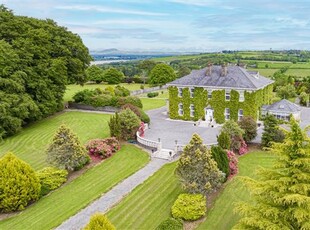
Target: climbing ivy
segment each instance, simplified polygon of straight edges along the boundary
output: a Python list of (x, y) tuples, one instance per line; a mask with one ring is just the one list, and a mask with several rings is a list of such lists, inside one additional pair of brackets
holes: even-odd
[(214, 90), (216, 91), (212, 91), (212, 97), (210, 101), (209, 99), (209, 104), (210, 104), (214, 111), (214, 118), (216, 122), (220, 124), (225, 122), (225, 118), (224, 114), (225, 110), (225, 90)]
[(196, 87), (194, 90), (194, 97), (190, 99), (194, 102), (193, 103), (195, 108), (194, 120), (198, 120), (204, 118), (205, 116), (205, 108), (207, 105), (208, 96), (208, 92), (201, 87)]
[(189, 120), (193, 119), (190, 115), (190, 105), (191, 103), (190, 92), (189, 88), (183, 88), (183, 95), (182, 99), (183, 107), (183, 120)]

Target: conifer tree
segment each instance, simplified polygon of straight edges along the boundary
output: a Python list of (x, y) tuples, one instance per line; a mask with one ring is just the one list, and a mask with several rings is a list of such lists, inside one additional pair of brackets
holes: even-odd
[(89, 157), (85, 148), (80, 142), (77, 136), (65, 125), (61, 125), (55, 135), (51, 144), (47, 150), (47, 162), (52, 165), (61, 169), (65, 169), (69, 171), (77, 170), (79, 169), (89, 162)]
[(0, 212), (6, 212), (18, 210), (22, 210), (31, 202), (39, 199), (40, 193), (40, 182), (35, 173), (33, 169), (28, 164), (23, 161), (19, 159), (12, 153), (8, 153), (0, 159)]
[(217, 163), (218, 168), (224, 173), (225, 173), (225, 178), (228, 178), (229, 174), (230, 176), (229, 164), (229, 160), (227, 154), (228, 153), (219, 146), (212, 146), (211, 149), (211, 153), (213, 158)]
[(271, 142), (282, 142), (284, 138), (284, 134), (279, 128), (277, 119), (272, 115), (267, 115), (264, 120), (264, 130), (262, 136), (262, 146), (265, 147), (269, 147), (271, 146)]
[(198, 134), (194, 134), (190, 142), (184, 149), (177, 166), (176, 170), (176, 174), (179, 178), (181, 182), (184, 189), (189, 193), (200, 193), (206, 195), (219, 188), (224, 178), (224, 174), (218, 169), (217, 164), (212, 158), (211, 153), (203, 143), (202, 139)]
[(115, 115), (110, 117), (110, 121), (108, 123), (110, 130), (110, 136), (112, 137), (116, 137), (118, 140), (121, 139), (121, 125), (119, 117), (119, 115), (117, 112)]
[(304, 131), (302, 131), (296, 121), (292, 119), (291, 124), (291, 130), (286, 136), (284, 143), (273, 143), (271, 151), (277, 154), (278, 157), (272, 169), (261, 169), (258, 174), (260, 179), (256, 180), (248, 178), (244, 178), (245, 183), (249, 188), (256, 203), (240, 203), (237, 207), (235, 211), (239, 212), (243, 217), (234, 229), (310, 229), (310, 139)]

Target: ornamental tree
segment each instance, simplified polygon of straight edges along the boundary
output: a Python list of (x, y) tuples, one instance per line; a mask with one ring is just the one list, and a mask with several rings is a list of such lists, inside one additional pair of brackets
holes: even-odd
[(227, 154), (228, 153), (219, 146), (212, 146), (211, 149), (211, 153), (213, 158), (217, 163), (218, 168), (224, 173), (225, 173), (225, 178), (226, 178), (230, 175), (229, 164), (229, 160)]
[(36, 175), (34, 170), (28, 164), (23, 161), (19, 159), (12, 153), (6, 153), (0, 160), (0, 212), (8, 212), (18, 210), (22, 210), (30, 203), (39, 199), (40, 195), (40, 191), (41, 187), (40, 182)]
[(166, 64), (162, 63), (158, 64), (151, 70), (150, 75), (150, 79), (149, 83), (151, 84), (158, 85), (163, 85), (176, 79), (176, 75), (173, 68)]
[(270, 150), (277, 155), (276, 161), (272, 169), (261, 169), (258, 173), (259, 179), (255, 180), (247, 177), (243, 180), (250, 190), (255, 203), (241, 203), (236, 207), (236, 211), (243, 217), (235, 227), (235, 229), (310, 229), (310, 140), (305, 131), (302, 131), (296, 121), (292, 118), (291, 125), (291, 131), (287, 134), (283, 143), (273, 143)]
[(222, 131), (217, 138), (218, 145), (223, 149), (230, 149), (231, 144), (231, 140), (229, 135), (225, 132)]
[(129, 109), (124, 109), (126, 110), (122, 110), (119, 114), (119, 117), (121, 129), (121, 139), (125, 140), (134, 139), (135, 139), (136, 133), (137, 132), (141, 122), (137, 115), (132, 111)]
[(212, 157), (211, 153), (203, 143), (202, 139), (198, 134), (194, 134), (190, 142), (184, 149), (177, 166), (175, 173), (179, 178), (181, 182), (183, 188), (186, 192), (191, 193), (200, 193), (205, 195), (209, 194), (213, 191), (218, 189), (221, 185), (224, 179), (225, 175), (218, 169), (216, 161)]
[(104, 214), (96, 213), (90, 219), (89, 223), (85, 226), (83, 230), (113, 230), (117, 229), (115, 227)]
[(119, 141), (121, 138), (121, 125), (119, 117), (119, 114), (117, 113), (114, 114), (116, 115), (111, 116), (109, 121), (108, 123), (110, 131), (110, 136), (113, 137), (117, 138)]
[(47, 162), (52, 165), (61, 169), (65, 169), (69, 171), (77, 170), (81, 168), (90, 161), (89, 157), (85, 148), (80, 142), (77, 136), (65, 125), (61, 125), (57, 131), (50, 145), (47, 150)]
[(222, 127), (221, 132), (227, 133), (230, 138), (231, 142), (230, 148), (236, 151), (237, 151), (240, 149), (243, 138), (244, 130), (240, 128), (238, 124), (235, 121), (231, 120), (227, 120)]
[(240, 127), (240, 128), (244, 130), (243, 137), (244, 141), (249, 142), (254, 139), (257, 135), (257, 125), (255, 120), (250, 116), (244, 116), (238, 123)]

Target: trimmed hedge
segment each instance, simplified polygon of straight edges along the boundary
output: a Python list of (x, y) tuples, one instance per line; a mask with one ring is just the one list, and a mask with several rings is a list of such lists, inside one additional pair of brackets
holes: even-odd
[(157, 226), (155, 230), (183, 230), (183, 223), (180, 221), (176, 219), (172, 218), (167, 218), (169, 219), (164, 220), (161, 224)]
[(180, 194), (177, 199), (173, 205), (171, 209), (172, 215), (175, 218), (179, 218), (185, 220), (191, 221), (196, 220), (200, 218), (206, 214), (206, 197), (201, 194)]
[(217, 163), (218, 168), (224, 173), (225, 173), (225, 178), (227, 179), (230, 174), (229, 165), (229, 160), (226, 151), (221, 148), (222, 147), (216, 146), (212, 146), (211, 149), (211, 153), (213, 158)]
[(151, 93), (147, 93), (147, 97), (152, 98), (156, 97), (160, 94), (157, 92), (149, 92)]

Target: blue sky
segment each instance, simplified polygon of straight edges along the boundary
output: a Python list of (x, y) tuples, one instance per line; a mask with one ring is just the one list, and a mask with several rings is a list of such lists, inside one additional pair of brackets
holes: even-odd
[(198, 52), (228, 50), (247, 50), (276, 49), (310, 49), (310, 0), (196, 0), (101, 0), (74, 0), (0, 0), (0, 3), (4, 4), (17, 14), (41, 18), (51, 18), (59, 24), (80, 35), (87, 47), (91, 50), (99, 50), (113, 48), (123, 50), (178, 51), (191, 51)]

